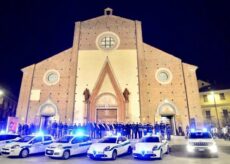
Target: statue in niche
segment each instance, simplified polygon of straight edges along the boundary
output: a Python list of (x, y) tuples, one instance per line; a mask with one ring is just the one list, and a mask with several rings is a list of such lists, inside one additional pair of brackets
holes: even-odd
[(88, 88), (86, 88), (83, 93), (83, 94), (85, 98), (85, 102), (88, 102), (90, 97), (90, 93)]
[(124, 96), (126, 102), (129, 102), (129, 95), (130, 93), (126, 87), (123, 93), (123, 97)]

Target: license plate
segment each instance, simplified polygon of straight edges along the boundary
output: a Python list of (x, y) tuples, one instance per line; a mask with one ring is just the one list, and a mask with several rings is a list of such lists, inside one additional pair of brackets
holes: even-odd
[(201, 148), (199, 149), (197, 150), (199, 151), (205, 151), (205, 150)]

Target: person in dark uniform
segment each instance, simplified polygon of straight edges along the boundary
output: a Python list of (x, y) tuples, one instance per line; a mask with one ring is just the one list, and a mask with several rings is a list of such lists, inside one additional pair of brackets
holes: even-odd
[(73, 130), (73, 124), (71, 124), (68, 126), (68, 130), (67, 134), (71, 134)]
[(99, 123), (95, 123), (96, 133), (96, 139), (100, 138), (101, 134)]
[(26, 122), (23, 126), (23, 135), (28, 135), (29, 133), (29, 127), (27, 123)]
[(59, 122), (58, 127), (58, 138), (61, 138), (62, 136), (63, 125), (62, 122)]
[(165, 129), (166, 131), (165, 127), (166, 128), (165, 124), (162, 122), (160, 124), (160, 132), (162, 137), (164, 138), (165, 134)]
[(103, 123), (99, 123), (100, 132), (99, 136), (100, 135), (99, 137), (101, 138), (105, 135), (105, 131), (106, 129)]
[(20, 135), (22, 134), (22, 126), (19, 122), (18, 129), (17, 133)]
[(147, 135), (147, 129), (148, 131), (147, 127), (148, 129), (147, 125), (148, 126), (147, 124), (143, 124), (143, 130), (144, 136)]
[(131, 137), (131, 125), (132, 124), (128, 123), (125, 125), (126, 132), (126, 136), (129, 140)]
[(132, 126), (132, 139), (137, 139), (138, 129), (138, 123), (134, 123), (130, 126)]
[(170, 141), (171, 140), (171, 136), (172, 130), (170, 124), (167, 124), (166, 127), (167, 140)]
[(67, 135), (68, 131), (68, 126), (66, 122), (65, 123), (63, 126), (63, 135)]
[(74, 123), (72, 127), (72, 132), (69, 134), (76, 134), (78, 127), (76, 123)]
[(142, 137), (143, 130), (143, 126), (140, 122), (138, 125), (138, 136), (140, 140)]
[(118, 123), (116, 121), (114, 124), (115, 132), (115, 134), (117, 134), (119, 130), (118, 127)]
[(52, 123), (52, 136), (56, 138), (57, 134), (57, 128), (58, 126), (56, 120)]
[(154, 126), (155, 134), (161, 133), (160, 132), (160, 126), (157, 121)]
[(147, 125), (147, 133), (151, 133), (152, 135), (153, 131), (153, 127), (149, 122)]

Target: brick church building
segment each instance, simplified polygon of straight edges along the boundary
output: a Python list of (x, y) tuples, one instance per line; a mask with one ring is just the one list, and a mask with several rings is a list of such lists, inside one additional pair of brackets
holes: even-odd
[(49, 121), (53, 120), (70, 123), (82, 123), (88, 121), (93, 121), (144, 122), (169, 121), (173, 127), (182, 126), (183, 128), (191, 122), (201, 126), (203, 121), (199, 97), (196, 73), (196, 66), (182, 62), (182, 60), (170, 54), (156, 48), (143, 42), (141, 21), (132, 20), (113, 15), (112, 9), (107, 8), (102, 16), (75, 23), (75, 28), (72, 47), (38, 63), (29, 66), (22, 69), (23, 75), (17, 111), (17, 117), (19, 117), (22, 123), (26, 122), (29, 123), (33, 122), (44, 125)]

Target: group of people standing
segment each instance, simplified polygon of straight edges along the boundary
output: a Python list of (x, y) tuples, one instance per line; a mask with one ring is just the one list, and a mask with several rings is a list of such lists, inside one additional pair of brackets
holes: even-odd
[(45, 127), (41, 129), (33, 124), (28, 125), (28, 124), (21, 125), (21, 123), (18, 128), (18, 133), (22, 135), (26, 135), (34, 133), (37, 131), (41, 130), (45, 133), (53, 135), (55, 138), (59, 138), (65, 135), (72, 134), (76, 134), (80, 132), (90, 135), (92, 139), (99, 139), (106, 135), (106, 132), (109, 131), (113, 132), (115, 134), (119, 133), (123, 136), (125, 136), (130, 139), (137, 139), (141, 138), (148, 133), (158, 134), (162, 134), (161, 135), (169, 140), (171, 139), (170, 137), (172, 133), (172, 129), (170, 124), (166, 124), (162, 122), (153, 124), (148, 123), (144, 124), (140, 123), (121, 123), (113, 122), (115, 123), (107, 122), (109, 123), (103, 122), (88, 122), (84, 124), (70, 124), (59, 122), (59, 123), (55, 121), (54, 122), (49, 124)]

